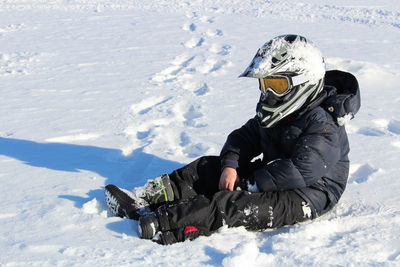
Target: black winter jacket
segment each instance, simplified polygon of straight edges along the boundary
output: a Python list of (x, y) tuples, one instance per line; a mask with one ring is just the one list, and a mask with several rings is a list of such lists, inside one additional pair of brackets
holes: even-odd
[(253, 168), (248, 178), (254, 179), (260, 191), (295, 190), (314, 207), (318, 207), (322, 191), (328, 199), (327, 205), (316, 212), (320, 215), (333, 207), (338, 201), (346, 186), (349, 168), (349, 145), (345, 128), (338, 123), (338, 119), (346, 115), (353, 117), (360, 107), (360, 99), (358, 83), (355, 77), (349, 73), (338, 71), (327, 71), (325, 77), (325, 86), (318, 99), (310, 105), (296, 114), (284, 119), (272, 128), (261, 128), (255, 118), (251, 119), (243, 126), (230, 134), (221, 152), (222, 167), (228, 162), (237, 162), (239, 169), (248, 169), (251, 161), (262, 153), (262, 163)]

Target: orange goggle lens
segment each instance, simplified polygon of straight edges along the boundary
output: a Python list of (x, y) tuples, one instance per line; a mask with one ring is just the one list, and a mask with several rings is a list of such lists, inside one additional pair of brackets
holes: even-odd
[(268, 92), (267, 91), (267, 90), (271, 90), (278, 95), (281, 95), (285, 93), (289, 88), (289, 82), (287, 78), (285, 77), (267, 77), (269, 78), (264, 78), (260, 79), (261, 88), (264, 93)]

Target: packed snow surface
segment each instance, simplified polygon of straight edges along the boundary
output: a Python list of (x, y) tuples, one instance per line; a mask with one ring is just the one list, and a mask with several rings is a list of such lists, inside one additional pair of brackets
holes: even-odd
[[(277, 0), (216, 0), (192, 1), (170, 0), (99, 0), (0, 0), (0, 233), (0, 266), (7, 266), (321, 266), (400, 265), (400, 96), (398, 88), (400, 83), (400, 2), (391, 0), (374, 1), (370, 0), (301, 1)], [(149, 179), (188, 163), (201, 155), (218, 154), (228, 134), (255, 115), (255, 106), (259, 96), (257, 80), (250, 78), (237, 78), (245, 69), (260, 46), (273, 37), (288, 33), (296, 33), (307, 37), (321, 50), (328, 68), (349, 71), (358, 78), (361, 90), (362, 106), (357, 116), (346, 125), (351, 145), (351, 169), (347, 188), (340, 202), (331, 212), (314, 221), (265, 232), (249, 232), (242, 228), (222, 228), (210, 237), (201, 237), (193, 241), (164, 246), (138, 238), (137, 222), (109, 216), (102, 191), (110, 183), (129, 189), (143, 184)]]

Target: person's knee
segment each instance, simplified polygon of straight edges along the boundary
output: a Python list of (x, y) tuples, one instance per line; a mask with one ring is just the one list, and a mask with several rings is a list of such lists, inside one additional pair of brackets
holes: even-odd
[(202, 157), (198, 158), (198, 162), (202, 164), (203, 165), (212, 163), (215, 164), (217, 163), (220, 164), (220, 157), (218, 156), (206, 155), (208, 156), (200, 156)]

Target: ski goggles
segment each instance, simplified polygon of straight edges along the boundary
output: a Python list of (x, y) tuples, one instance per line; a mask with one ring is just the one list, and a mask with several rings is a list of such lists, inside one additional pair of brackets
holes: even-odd
[(260, 85), (260, 89), (265, 95), (269, 90), (277, 96), (283, 96), (290, 92), (292, 88), (296, 86), (304, 83), (308, 81), (305, 76), (306, 75), (301, 74), (300, 75), (292, 76), (277, 75), (269, 76), (259, 79)]

